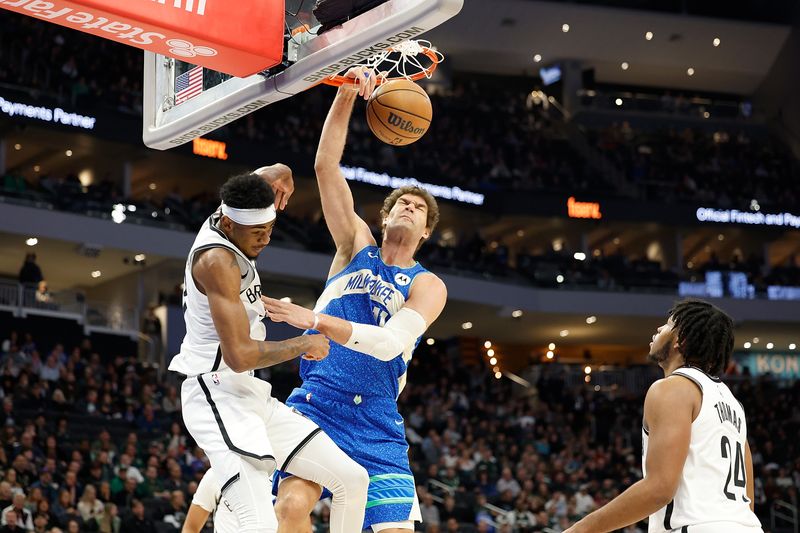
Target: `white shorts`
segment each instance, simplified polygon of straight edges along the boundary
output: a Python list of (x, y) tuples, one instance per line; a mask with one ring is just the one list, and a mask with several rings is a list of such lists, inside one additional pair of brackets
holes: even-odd
[(242, 458), (270, 475), (277, 467), (286, 468), (294, 456), (320, 430), (316, 424), (272, 397), (270, 384), (247, 373), (237, 374), (229, 370), (186, 378), (181, 389), (183, 419), (189, 433), (208, 456), (220, 486), (224, 488), (239, 473)]

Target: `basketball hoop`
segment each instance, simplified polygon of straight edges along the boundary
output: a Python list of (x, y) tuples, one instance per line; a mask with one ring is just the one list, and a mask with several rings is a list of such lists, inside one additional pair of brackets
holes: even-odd
[[(430, 79), (439, 64), (444, 59), (444, 55), (433, 47), (429, 41), (423, 40), (408, 40), (391, 47), (361, 62), (352, 64), (348, 68), (363, 66), (374, 70), (380, 73), (377, 85), (396, 79), (406, 79), (412, 81), (416, 81), (423, 78)], [(327, 85), (338, 86), (355, 83), (353, 79), (345, 77), (341, 72), (321, 81)]]

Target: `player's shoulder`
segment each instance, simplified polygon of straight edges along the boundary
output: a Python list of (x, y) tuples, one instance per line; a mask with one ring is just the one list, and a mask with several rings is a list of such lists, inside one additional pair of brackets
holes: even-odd
[(224, 246), (213, 246), (202, 250), (198, 250), (193, 259), (194, 267), (210, 268), (231, 267), (236, 261), (236, 255), (234, 251)]
[(207, 289), (214, 287), (225, 287), (231, 290), (235, 285), (237, 292), (240, 278), (239, 273), (240, 269), (235, 252), (225, 247), (213, 247), (202, 251), (194, 260), (192, 268), (192, 275), (201, 285)]
[(433, 295), (440, 294), (446, 297), (447, 293), (447, 288), (443, 280), (435, 274), (427, 270), (420, 273), (415, 276), (411, 291), (416, 292), (422, 292), (429, 293)]
[(646, 403), (652, 405), (666, 404), (675, 405), (685, 403), (692, 403), (701, 398), (702, 392), (697, 383), (679, 374), (670, 374), (670, 375), (656, 381), (649, 387), (645, 399)]

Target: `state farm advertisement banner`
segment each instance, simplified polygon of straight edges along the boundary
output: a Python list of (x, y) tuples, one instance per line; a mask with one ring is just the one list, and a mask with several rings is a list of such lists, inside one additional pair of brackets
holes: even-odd
[(230, 0), (35, 0), (0, 0), (0, 7), (5, 9), (157, 53), (239, 77), (244, 77), (276, 65), (282, 60), (284, 24), (284, 0), (260, 0), (248, 2), (246, 7), (239, 4), (232, 10)]

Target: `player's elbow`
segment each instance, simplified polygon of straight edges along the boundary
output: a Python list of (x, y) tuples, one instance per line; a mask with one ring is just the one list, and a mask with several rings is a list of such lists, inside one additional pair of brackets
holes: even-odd
[(396, 339), (392, 338), (390, 339), (376, 344), (371, 354), (376, 358), (383, 361), (389, 361), (402, 354), (403, 350), (402, 343)]
[(656, 509), (660, 509), (668, 505), (674, 498), (677, 488), (677, 483), (670, 480), (665, 479), (651, 478), (649, 483), (648, 492), (651, 496), (653, 500), (653, 504)]
[(674, 492), (668, 491), (659, 491), (653, 493), (654, 505), (656, 509), (660, 509), (668, 505), (674, 498)]
[(242, 373), (248, 370), (248, 366), (243, 363), (237, 359), (234, 359), (226, 361), (227, 366), (235, 373)]
[[(228, 354), (223, 356), (225, 363), (233, 372), (238, 373), (247, 372), (245, 371), (251, 370), (250, 366), (247, 361), (244, 357)], [(237, 353), (243, 353), (241, 352), (234, 352)]]
[(338, 162), (335, 158), (324, 152), (318, 152), (316, 155), (314, 165), (314, 169), (317, 176), (324, 175), (334, 169), (338, 166)]

